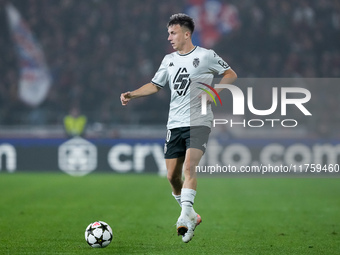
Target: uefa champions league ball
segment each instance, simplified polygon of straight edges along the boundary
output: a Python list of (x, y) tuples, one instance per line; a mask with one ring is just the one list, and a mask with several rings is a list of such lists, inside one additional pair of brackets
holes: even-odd
[(113, 235), (111, 227), (105, 222), (101, 221), (96, 221), (96, 222), (89, 224), (85, 231), (85, 239), (90, 246), (94, 248), (103, 248), (109, 245), (113, 239)]

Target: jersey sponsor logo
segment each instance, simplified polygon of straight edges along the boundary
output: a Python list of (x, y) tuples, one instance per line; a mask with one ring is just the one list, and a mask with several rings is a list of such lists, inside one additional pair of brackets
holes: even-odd
[(200, 62), (199, 58), (194, 58), (193, 63), (193, 65), (196, 69), (198, 67)]
[(185, 67), (183, 68), (179, 68), (173, 81), (174, 86), (174, 90), (176, 91), (179, 96), (183, 96), (186, 94), (189, 87), (191, 83), (191, 79), (189, 77), (189, 73), (188, 73), (186, 68)]
[(218, 61), (218, 62), (223, 68), (227, 69), (229, 66), (225, 61), (221, 60)]

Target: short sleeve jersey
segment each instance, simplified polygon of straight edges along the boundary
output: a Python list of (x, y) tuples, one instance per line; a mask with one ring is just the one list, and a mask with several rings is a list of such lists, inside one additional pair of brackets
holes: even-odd
[(200, 126), (206, 126), (211, 127), (213, 116), (211, 105), (208, 104), (206, 116), (201, 114), (201, 100), (202, 88), (207, 89), (202, 83), (209, 85), (212, 83), (214, 76), (223, 74), (226, 70), (230, 69), (229, 65), (212, 50), (210, 50), (196, 46), (191, 52), (182, 55), (177, 52), (174, 52), (165, 56), (158, 70), (154, 76), (151, 82), (162, 89), (167, 83), (171, 91), (171, 96), (167, 128), (170, 129), (181, 127)]

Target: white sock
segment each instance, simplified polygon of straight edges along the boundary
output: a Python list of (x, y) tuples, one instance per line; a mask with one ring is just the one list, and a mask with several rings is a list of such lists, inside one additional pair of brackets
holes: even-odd
[(196, 191), (192, 189), (184, 188), (183, 187), (181, 191), (181, 195), (182, 213), (186, 214), (194, 212), (193, 208), (194, 200), (196, 195)]
[(182, 207), (181, 202), (181, 195), (175, 195), (173, 192), (172, 194), (173, 196), (181, 207)]

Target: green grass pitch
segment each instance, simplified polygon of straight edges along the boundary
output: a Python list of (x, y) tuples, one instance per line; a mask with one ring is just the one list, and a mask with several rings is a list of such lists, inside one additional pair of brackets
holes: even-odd
[[(340, 254), (340, 179), (284, 178), (231, 178), (200, 178), (195, 203), (195, 210), (201, 214), (203, 222), (196, 230), (194, 239), (188, 244), (182, 243), (181, 238), (176, 235), (175, 224), (181, 209), (171, 195), (170, 187), (166, 179), (156, 175), (134, 174), (129, 175), (111, 174), (93, 174), (78, 178), (63, 174), (31, 173), (24, 174), (20, 173), (8, 174), (1, 172), (0, 177), (0, 254), (188, 254)], [(112, 243), (104, 249), (91, 248), (85, 241), (84, 232), (87, 225), (96, 220), (103, 220), (110, 224), (113, 230), (114, 238)]]

